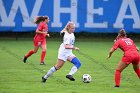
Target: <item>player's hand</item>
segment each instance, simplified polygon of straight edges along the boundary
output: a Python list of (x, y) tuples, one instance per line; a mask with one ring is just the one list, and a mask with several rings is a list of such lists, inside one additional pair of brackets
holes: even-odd
[(60, 33), (60, 36), (64, 36), (66, 31), (65, 27)]
[(79, 48), (78, 47), (74, 47), (74, 50), (79, 50)]
[(63, 37), (65, 33), (66, 32), (60, 32), (60, 36), (62, 36)]
[(43, 32), (43, 34), (46, 38), (46, 36), (49, 37), (51, 36), (46, 32)]
[(108, 60), (110, 57), (110, 55), (108, 55), (106, 59)]
[(48, 37), (50, 37), (50, 34), (47, 34)]

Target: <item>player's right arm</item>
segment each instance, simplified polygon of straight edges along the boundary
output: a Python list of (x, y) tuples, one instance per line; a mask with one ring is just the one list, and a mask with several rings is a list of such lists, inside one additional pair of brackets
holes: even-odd
[(119, 41), (117, 40), (114, 44), (112, 48), (111, 48), (107, 57), (108, 60), (112, 55), (115, 50), (119, 47)]
[(47, 32), (43, 32), (37, 29), (36, 32), (38, 34), (44, 34), (46, 36), (50, 37), (50, 36)]
[(115, 50), (114, 48), (111, 48), (107, 57), (108, 60), (112, 55)]
[(37, 30), (36, 28), (36, 33), (39, 34), (47, 34), (45, 35), (49, 36), (47, 31), (42, 31), (44, 30), (43, 27), (44, 29), (44, 24), (42, 23), (41, 22), (38, 26)]
[(62, 36), (62, 38), (65, 34), (66, 30), (65, 28), (60, 32), (60, 36)]
[(47, 32), (42, 32), (42, 31), (37, 29), (36, 32), (36, 33), (41, 34), (47, 34)]

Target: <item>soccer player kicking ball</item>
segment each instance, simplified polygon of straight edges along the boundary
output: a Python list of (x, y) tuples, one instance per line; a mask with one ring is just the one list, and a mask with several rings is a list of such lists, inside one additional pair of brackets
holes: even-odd
[(76, 81), (75, 80), (73, 76), (74, 73), (77, 72), (77, 71), (81, 65), (80, 61), (72, 52), (72, 50), (79, 50), (79, 48), (78, 47), (74, 47), (75, 36), (74, 35), (75, 28), (75, 24), (71, 22), (68, 22), (64, 29), (60, 32), (63, 33), (64, 33), (63, 39), (63, 43), (61, 44), (58, 52), (58, 56), (57, 63), (48, 71), (46, 75), (42, 77), (42, 81), (44, 84), (50, 75), (51, 77), (51, 75), (62, 67), (66, 61), (68, 61), (72, 63), (73, 65), (74, 63), (74, 65), (68, 75), (66, 75), (66, 78), (72, 81)]
[(34, 49), (30, 50), (24, 57), (23, 62), (26, 63), (28, 57), (29, 57), (33, 54), (37, 52), (39, 47), (41, 47), (42, 51), (40, 62), (40, 65), (45, 65), (44, 59), (46, 54), (46, 36), (50, 37), (49, 36), (48, 31), (48, 25), (47, 25), (49, 22), (49, 17), (47, 16), (39, 16), (37, 17), (36, 18), (36, 19), (34, 23), (38, 24), (38, 26), (36, 30), (36, 34), (34, 38)]
[(119, 63), (116, 69), (115, 76), (115, 85), (116, 83), (115, 87), (119, 87), (120, 85), (121, 72), (131, 63), (132, 63), (133, 67), (134, 70), (139, 78), (140, 80), (140, 69), (139, 65), (140, 63), (140, 55), (138, 51), (140, 50), (138, 49), (133, 41), (134, 40), (130, 40), (132, 39), (126, 37), (126, 33), (124, 29), (121, 29), (119, 32), (114, 44), (112, 48), (110, 49), (109, 54), (107, 58), (107, 59), (111, 57), (112, 53), (118, 48), (119, 48), (124, 52), (124, 56), (123, 56), (121, 61)]

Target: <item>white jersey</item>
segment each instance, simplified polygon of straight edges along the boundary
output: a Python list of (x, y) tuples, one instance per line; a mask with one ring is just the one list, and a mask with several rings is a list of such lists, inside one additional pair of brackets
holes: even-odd
[(65, 61), (67, 60), (67, 58), (73, 55), (72, 50), (73, 49), (65, 49), (65, 45), (67, 44), (71, 46), (72, 48), (74, 46), (75, 38), (74, 33), (69, 34), (67, 31), (66, 31), (63, 38), (63, 42), (60, 46), (58, 53), (58, 59), (61, 59)]

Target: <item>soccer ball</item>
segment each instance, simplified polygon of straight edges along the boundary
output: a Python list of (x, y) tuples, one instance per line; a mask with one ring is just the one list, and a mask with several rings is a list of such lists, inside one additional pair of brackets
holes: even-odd
[(83, 82), (86, 83), (90, 83), (92, 78), (91, 77), (89, 74), (84, 74), (82, 78)]

